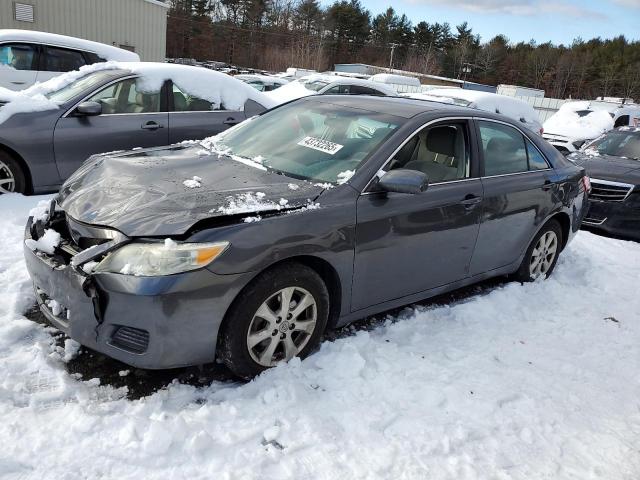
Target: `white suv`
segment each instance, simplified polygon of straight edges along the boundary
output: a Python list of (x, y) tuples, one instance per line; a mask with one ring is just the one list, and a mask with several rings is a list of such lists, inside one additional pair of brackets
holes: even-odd
[(138, 54), (123, 49), (100, 43), (67, 36), (35, 31), (19, 30), (0, 30), (0, 86), (12, 90), (21, 90), (29, 87), (37, 82), (42, 82), (68, 71), (76, 70), (84, 65), (113, 60), (117, 61), (136, 62), (140, 60)]

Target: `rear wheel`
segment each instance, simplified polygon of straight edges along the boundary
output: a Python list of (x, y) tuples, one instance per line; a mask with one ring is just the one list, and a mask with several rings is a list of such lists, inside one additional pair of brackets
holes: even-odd
[(265, 272), (258, 277), (241, 293), (232, 306), (225, 321), (218, 352), (219, 358), (237, 375), (244, 378), (250, 378), (283, 361), (287, 361), (296, 356), (304, 358), (318, 345), (327, 323), (329, 308), (329, 297), (327, 289), (321, 277), (312, 269), (296, 262), (279, 266)]
[(26, 193), (26, 181), (24, 173), (16, 160), (7, 153), (0, 151), (0, 194), (16, 192), (17, 193)]
[(516, 275), (517, 280), (524, 282), (534, 281), (540, 278), (548, 278), (554, 269), (558, 259), (562, 244), (562, 231), (559, 223), (555, 220), (549, 220), (536, 235), (528, 248), (521, 265)]

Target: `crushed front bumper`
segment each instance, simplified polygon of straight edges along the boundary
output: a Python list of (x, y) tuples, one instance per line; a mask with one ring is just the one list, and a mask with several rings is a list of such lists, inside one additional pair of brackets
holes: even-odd
[[(81, 269), (60, 261), (55, 256), (33, 251), (24, 244), (24, 253), (27, 269), (33, 281), (40, 309), (51, 324), (79, 343), (137, 368), (160, 369), (207, 363), (214, 361), (218, 331), (228, 308), (238, 293), (250, 279), (251, 274), (219, 275), (207, 269), (160, 277), (139, 277), (110, 273), (86, 274)], [(25, 240), (32, 238), (31, 217), (25, 230)]]

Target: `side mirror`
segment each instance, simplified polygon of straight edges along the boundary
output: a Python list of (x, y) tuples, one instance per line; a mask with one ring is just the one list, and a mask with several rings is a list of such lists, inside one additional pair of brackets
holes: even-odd
[(81, 103), (76, 107), (75, 112), (77, 115), (84, 116), (96, 116), (102, 114), (102, 106), (99, 102), (87, 101)]
[(428, 178), (426, 174), (417, 170), (403, 169), (398, 169), (394, 170), (391, 170), (385, 173), (378, 182), (378, 186), (383, 190), (389, 192), (416, 194), (424, 192), (428, 186)]

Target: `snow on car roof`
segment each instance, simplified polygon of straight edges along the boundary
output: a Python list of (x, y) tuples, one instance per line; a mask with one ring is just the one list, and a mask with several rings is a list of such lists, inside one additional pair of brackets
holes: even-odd
[(272, 83), (283, 85), (289, 84), (289, 80), (278, 76), (265, 75), (259, 74), (240, 74), (233, 77), (244, 81), (249, 80), (258, 80), (263, 82)]
[[(539, 117), (531, 105), (519, 99), (503, 95), (487, 92), (457, 88), (444, 88), (429, 90), (426, 95), (433, 97), (439, 97), (453, 99), (460, 99), (469, 102), (469, 106), (485, 111), (489, 112), (502, 114), (516, 120), (524, 118), (527, 123), (533, 123), (539, 125)], [(408, 94), (412, 96), (415, 94)]]
[(416, 86), (421, 86), (419, 79), (412, 77), (401, 75), (389, 74), (383, 73), (378, 74), (374, 75), (369, 79), (372, 81), (381, 83), (394, 84)]
[[(591, 109), (589, 101), (578, 101), (576, 102), (568, 102), (562, 105), (559, 110), (544, 123), (544, 130), (546, 134), (567, 136), (573, 140), (582, 140), (595, 138), (614, 127), (614, 120), (606, 109), (599, 109), (595, 110)], [(584, 116), (577, 112), (594, 110)]]
[(121, 61), (140, 61), (138, 54), (130, 51), (102, 43), (69, 36), (37, 31), (14, 29), (4, 29), (0, 31), (0, 42), (17, 41), (41, 43), (76, 48), (92, 52), (97, 54), (106, 60)]
[(25, 113), (57, 109), (60, 104), (47, 98), (47, 94), (58, 90), (91, 73), (108, 70), (130, 72), (139, 76), (137, 86), (142, 91), (158, 91), (166, 80), (171, 79), (183, 92), (224, 107), (230, 110), (241, 110), (247, 100), (252, 99), (267, 108), (277, 105), (274, 101), (245, 83), (225, 74), (211, 70), (192, 66), (175, 64), (148, 62), (105, 62), (82, 67), (78, 70), (66, 73), (21, 91), (16, 91), (0, 88), (0, 102), (9, 102), (0, 107), (0, 124), (15, 113)]

